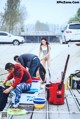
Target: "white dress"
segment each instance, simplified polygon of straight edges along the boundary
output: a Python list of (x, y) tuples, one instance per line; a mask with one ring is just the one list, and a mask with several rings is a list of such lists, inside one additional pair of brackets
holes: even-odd
[(40, 59), (46, 56), (48, 52), (47, 47), (41, 47), (42, 49), (40, 55)]

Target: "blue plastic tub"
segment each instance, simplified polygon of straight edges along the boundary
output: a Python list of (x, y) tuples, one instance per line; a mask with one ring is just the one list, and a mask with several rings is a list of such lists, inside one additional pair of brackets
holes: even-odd
[(46, 99), (41, 97), (37, 98), (36, 98), (33, 100), (34, 104), (44, 104), (46, 101)]

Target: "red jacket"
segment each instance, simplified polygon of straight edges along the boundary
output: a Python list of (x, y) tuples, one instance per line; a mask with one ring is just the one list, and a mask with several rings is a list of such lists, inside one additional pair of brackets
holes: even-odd
[(14, 83), (12, 85), (13, 89), (14, 88), (19, 84), (22, 82), (25, 82), (31, 84), (32, 83), (32, 79), (29, 72), (28, 72), (26, 68), (25, 68), (20, 64), (15, 64), (14, 67), (14, 72), (9, 74), (7, 78), (8, 80), (12, 80), (10, 79), (14, 78)]

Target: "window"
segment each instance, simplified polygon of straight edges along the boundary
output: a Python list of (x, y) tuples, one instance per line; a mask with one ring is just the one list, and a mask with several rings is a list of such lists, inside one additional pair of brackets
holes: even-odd
[(0, 33), (0, 36), (7, 36), (7, 34), (5, 33)]
[(66, 25), (64, 28), (64, 32), (67, 28), (67, 27)]
[(80, 29), (80, 24), (71, 24), (70, 26), (69, 24), (69, 29)]

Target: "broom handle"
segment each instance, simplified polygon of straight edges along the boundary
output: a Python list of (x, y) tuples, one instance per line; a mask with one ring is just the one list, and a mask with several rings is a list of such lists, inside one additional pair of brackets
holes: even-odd
[(58, 90), (61, 90), (63, 82), (64, 82), (66, 72), (69, 59), (70, 55), (68, 54), (66, 62), (64, 69), (64, 73), (63, 71), (61, 82), (58, 86)]
[(62, 81), (60, 82), (64, 82), (66, 72), (68, 64), (68, 63), (70, 56), (69, 54), (68, 54), (66, 62), (64, 69), (64, 71), (62, 75)]

